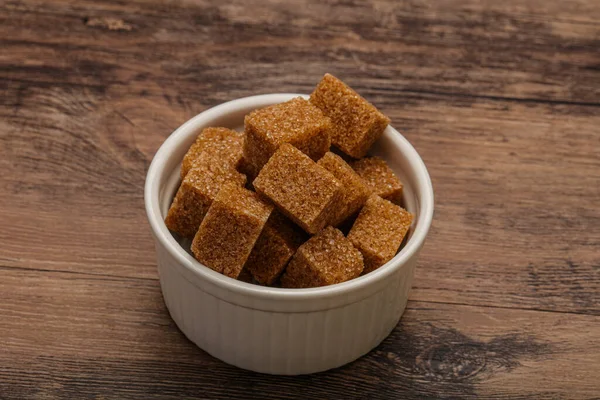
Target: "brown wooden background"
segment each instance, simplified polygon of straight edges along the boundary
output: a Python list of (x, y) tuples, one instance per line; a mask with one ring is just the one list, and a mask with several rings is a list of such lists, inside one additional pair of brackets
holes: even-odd
[[(0, 1), (0, 331), (0, 399), (45, 398), (274, 398), (415, 399), (424, 397), (518, 399), (592, 398), (600, 396), (600, 4), (595, 0), (415, 1), (291, 1), (25, 0)], [(370, 354), (346, 367), (312, 376), (276, 377), (249, 373), (221, 363), (187, 341), (168, 316), (160, 294), (153, 245), (143, 206), (143, 183), (148, 164), (162, 141), (187, 118), (223, 101), (259, 93), (308, 92), (325, 72), (336, 74), (381, 108), (421, 153), (430, 171), (436, 194), (436, 215), (419, 265), (406, 314), (391, 336)]]

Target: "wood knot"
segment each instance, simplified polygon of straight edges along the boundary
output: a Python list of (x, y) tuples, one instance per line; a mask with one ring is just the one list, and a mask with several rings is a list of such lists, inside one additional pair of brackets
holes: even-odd
[(461, 343), (457, 344), (444, 344), (431, 346), (427, 348), (417, 356), (416, 361), (417, 367), (423, 371), (425, 376), (433, 380), (456, 382), (471, 379), (484, 369), (486, 362), (486, 350), (476, 343)]

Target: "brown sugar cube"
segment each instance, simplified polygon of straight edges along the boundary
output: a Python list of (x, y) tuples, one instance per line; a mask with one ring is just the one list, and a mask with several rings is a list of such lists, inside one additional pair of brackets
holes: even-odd
[(340, 182), (329, 172), (314, 162), (306, 155), (290, 144), (284, 144), (279, 148), (262, 169), (253, 184), (257, 192), (269, 199), (278, 207), (281, 212), (309, 233), (315, 234), (328, 224), (329, 220), (333, 218), (340, 201), (342, 192)]
[(394, 257), (411, 225), (413, 216), (404, 209), (376, 195), (372, 195), (365, 204), (349, 233), (348, 238), (352, 243), (363, 254), (365, 266), (364, 273), (370, 272), (383, 265)]
[(358, 213), (352, 215), (336, 227), (343, 233), (347, 236), (351, 229), (358, 216)]
[(243, 268), (237, 278), (239, 280), (248, 283), (254, 283), (254, 280), (252, 275), (248, 269), (247, 268)]
[(283, 271), (289, 260), (293, 255), (297, 249), (306, 239), (306, 234), (282, 214), (275, 210), (272, 213), (256, 243), (245, 265), (244, 269), (249, 271), (257, 282), (264, 285), (272, 285)]
[(165, 219), (168, 229), (179, 234), (184, 237), (193, 238), (209, 208), (221, 188), (225, 183), (230, 182), (242, 187), (246, 182), (246, 176), (236, 171), (233, 167), (212, 162), (211, 157), (203, 157), (197, 161), (184, 178), (177, 192)]
[(238, 165), (238, 169), (239, 171), (247, 176), (248, 182), (252, 183), (257, 176), (259, 171), (259, 169), (252, 164), (244, 157), (243, 156)]
[(181, 178), (183, 179), (196, 161), (201, 157), (208, 155), (212, 158), (214, 162), (221, 162), (233, 166), (235, 169), (241, 161), (243, 150), (243, 139), (244, 135), (230, 129), (218, 127), (210, 127), (204, 129), (198, 136), (196, 140), (185, 155), (182, 163), (181, 172)]
[(340, 80), (330, 74), (326, 74), (310, 96), (310, 102), (318, 107), (325, 115), (331, 119), (333, 125), (332, 134), (332, 143), (347, 154), (355, 158), (364, 157), (370, 147), (382, 134), (391, 120)]
[(303, 244), (292, 258), (281, 280), (282, 287), (291, 288), (304, 288), (330, 285), (343, 282), (358, 277), (363, 269), (363, 258), (361, 254), (343, 234), (336, 228), (329, 226)]
[(245, 121), (245, 128), (246, 138), (244, 142), (243, 153), (245, 158), (259, 171), (280, 146), (285, 143), (290, 143), (316, 161), (328, 151), (331, 143), (330, 131), (331, 123), (319, 109), (304, 99), (299, 97), (283, 103), (256, 110), (246, 116)]
[(232, 278), (238, 278), (247, 259), (272, 211), (273, 207), (260, 199), (256, 193), (232, 184), (226, 184), (221, 189), (210, 207), (195, 236), (191, 246), (192, 252), (197, 260), (206, 266), (216, 271)]
[(403, 186), (401, 182), (384, 160), (378, 157), (369, 157), (356, 161), (351, 164), (356, 173), (362, 178), (373, 193), (383, 198), (391, 201), (397, 203), (401, 202)]
[(343, 222), (348, 218), (358, 212), (372, 192), (363, 180), (341, 157), (330, 152), (328, 152), (316, 163), (321, 166), (333, 174), (342, 184), (342, 195), (338, 212), (335, 217), (330, 221), (330, 225), (337, 226)]

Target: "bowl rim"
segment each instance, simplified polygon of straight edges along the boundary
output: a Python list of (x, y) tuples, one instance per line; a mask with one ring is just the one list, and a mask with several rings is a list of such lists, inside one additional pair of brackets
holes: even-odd
[(406, 138), (390, 125), (386, 129), (390, 130), (401, 149), (402, 153), (415, 172), (415, 193), (418, 199), (419, 214), (414, 232), (403, 248), (385, 265), (370, 273), (345, 282), (323, 287), (296, 289), (268, 287), (243, 282), (225, 276), (203, 265), (187, 253), (179, 244), (167, 228), (162, 217), (160, 209), (160, 191), (159, 182), (164, 173), (164, 166), (169, 160), (173, 149), (179, 146), (181, 142), (197, 131), (204, 121), (209, 120), (253, 106), (261, 107), (286, 101), (298, 96), (308, 98), (306, 94), (288, 93), (275, 93), (250, 96), (229, 101), (208, 109), (193, 117), (181, 125), (164, 141), (155, 154), (147, 172), (144, 191), (144, 201), (148, 220), (156, 240), (176, 259), (178, 263), (199, 278), (208, 281), (217, 287), (244, 296), (249, 296), (257, 299), (290, 301), (316, 299), (349, 294), (361, 290), (385, 280), (397, 270), (403, 267), (422, 247), (432, 222), (434, 206), (434, 195), (430, 176), (422, 159)]

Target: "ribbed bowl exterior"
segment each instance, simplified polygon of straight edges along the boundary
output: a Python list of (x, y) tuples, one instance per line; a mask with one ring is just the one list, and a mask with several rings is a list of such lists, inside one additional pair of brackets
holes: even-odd
[(171, 316), (181, 331), (194, 343), (213, 356), (227, 363), (246, 369), (263, 373), (292, 375), (313, 373), (341, 366), (354, 360), (370, 351), (386, 338), (397, 324), (406, 306), (409, 291), (413, 280), (416, 257), (388, 279), (383, 289), (361, 300), (331, 309), (332, 299), (322, 299), (322, 310), (309, 312), (271, 312), (239, 305), (209, 293), (198, 285), (191, 282), (177, 269), (177, 261), (157, 242), (158, 269), (163, 296)]

